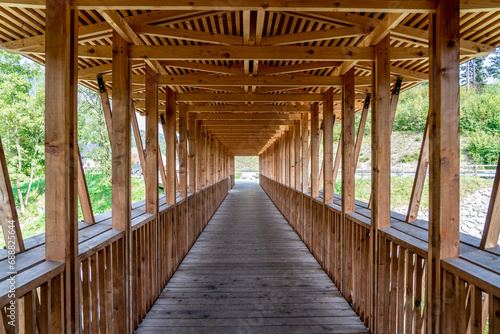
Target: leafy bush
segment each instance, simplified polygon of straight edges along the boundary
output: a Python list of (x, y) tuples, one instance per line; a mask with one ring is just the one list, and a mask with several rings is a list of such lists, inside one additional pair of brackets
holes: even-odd
[(410, 153), (406, 153), (400, 157), (399, 162), (403, 163), (414, 162), (418, 160), (419, 156), (420, 153), (417, 150), (416, 152)]
[(429, 107), (428, 97), (429, 93), (428, 84), (422, 84), (411, 89), (401, 93), (399, 98), (397, 111), (395, 117), (393, 131), (417, 131), (422, 132), (425, 128), (426, 121)]
[(498, 134), (491, 134), (480, 131), (472, 133), (471, 132), (470, 141), (467, 147), (467, 150), (470, 157), (475, 163), (480, 164), (494, 165), (497, 163), (500, 152), (500, 138)]

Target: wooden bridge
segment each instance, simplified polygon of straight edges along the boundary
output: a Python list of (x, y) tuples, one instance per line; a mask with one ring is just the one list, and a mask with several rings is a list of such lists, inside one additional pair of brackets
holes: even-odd
[[(199, 332), (257, 332), (500, 333), (500, 249), (497, 243), (500, 230), (500, 175), (497, 171), (482, 239), (459, 233), (460, 154), (459, 64), (493, 52), (500, 44), (500, 7), (497, 0), (341, 0), (281, 1), (38, 0), (4, 0), (0, 2), (0, 49), (24, 55), (46, 67), (45, 168), (45, 233), (25, 240), (22, 236), (4, 154), (0, 143), (0, 215), (4, 236), (15, 236), (0, 253), (0, 333), (64, 333)], [(390, 139), (400, 91), (429, 81), (429, 113), (407, 216), (390, 211)], [(112, 212), (93, 215), (77, 139), (77, 97), (77, 83), (99, 92), (112, 150)], [(366, 124), (371, 126), (372, 195), (368, 204), (355, 200), (355, 173)], [(131, 204), (131, 134), (133, 130), (144, 174), (146, 200)], [(234, 158), (246, 155), (259, 156), (259, 185), (234, 184)], [(427, 172), (430, 185), (428, 221), (416, 220)], [(159, 158), (159, 126), (165, 137), (166, 162)], [(145, 145), (142, 140), (136, 113), (145, 115)], [(340, 122), (341, 136), (334, 150), (333, 129)], [(333, 192), (339, 177), (342, 184), (340, 195)], [(78, 223), (78, 201), (84, 220)]]
[(140, 325), (137, 333), (167, 332), (176, 333), (227, 333), (244, 332), (267, 333), (368, 333), (365, 326), (284, 218), (256, 182), (239, 182), (230, 192)]

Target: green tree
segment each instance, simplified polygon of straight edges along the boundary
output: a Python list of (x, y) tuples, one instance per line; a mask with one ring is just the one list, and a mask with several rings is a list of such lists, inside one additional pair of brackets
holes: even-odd
[[(4, 143), (4, 149), (12, 183), (17, 186), (18, 204), (23, 214), (31, 192), (32, 184), (36, 177), (41, 177), (44, 172), (44, 115), (43, 70), (41, 66), (27, 59), (1, 51), (0, 56), (0, 116), (4, 121), (0, 123), (0, 134)], [(24, 182), (29, 182), (26, 194), (22, 193), (21, 186)]]
[(112, 158), (110, 141), (100, 98), (97, 93), (79, 84), (78, 89), (78, 141), (81, 148), (83, 145), (92, 146), (84, 155), (82, 153), (82, 159), (91, 159), (95, 161), (99, 173), (104, 173), (109, 181), (111, 180), (111, 162)]

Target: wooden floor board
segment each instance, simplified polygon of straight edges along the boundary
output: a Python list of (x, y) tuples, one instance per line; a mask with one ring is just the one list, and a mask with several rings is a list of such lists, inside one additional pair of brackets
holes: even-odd
[(368, 333), (365, 327), (311, 254), (257, 183), (239, 182), (230, 192), (178, 269), (138, 329), (136, 333)]

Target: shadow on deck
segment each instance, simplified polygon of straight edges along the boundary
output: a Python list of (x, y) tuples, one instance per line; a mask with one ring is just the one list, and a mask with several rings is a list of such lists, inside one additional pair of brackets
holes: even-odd
[(139, 327), (136, 333), (290, 333), (368, 333), (367, 329), (310, 252), (261, 188), (258, 183), (240, 181), (230, 192), (171, 279)]

